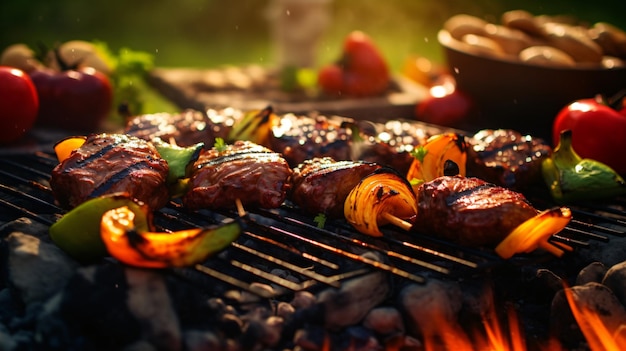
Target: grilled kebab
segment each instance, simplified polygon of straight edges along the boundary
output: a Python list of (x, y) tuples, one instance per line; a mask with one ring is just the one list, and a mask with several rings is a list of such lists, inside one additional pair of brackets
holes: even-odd
[(169, 194), (166, 182), (169, 169), (168, 163), (160, 155), (152, 144), (139, 138), (121, 134), (93, 134), (86, 137), (84, 144), (70, 154), (68, 158), (59, 163), (51, 172), (50, 184), (54, 197), (63, 208), (72, 208), (85, 201), (105, 194), (124, 192), (148, 205), (151, 209), (157, 209), (165, 205), (169, 199)]
[(292, 171), (287, 162), (280, 154), (260, 145), (247, 141), (237, 141), (232, 144), (226, 144), (223, 148), (216, 146), (202, 152), (195, 163), (193, 172), (189, 181), (189, 190), (182, 196), (183, 205), (191, 209), (209, 209), (232, 208), (236, 206), (236, 200), (240, 201), (244, 205), (258, 206), (264, 208), (277, 208), (284, 202), (289, 185), (289, 181)]

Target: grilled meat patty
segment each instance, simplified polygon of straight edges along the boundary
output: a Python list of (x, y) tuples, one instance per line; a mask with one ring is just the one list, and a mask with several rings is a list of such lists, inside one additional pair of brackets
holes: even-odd
[(63, 208), (72, 208), (89, 199), (106, 194), (120, 192), (127, 192), (131, 196), (144, 202), (154, 210), (165, 205), (169, 199), (169, 195), (166, 181), (169, 169), (168, 163), (161, 157), (153, 145), (141, 139), (126, 135), (118, 134), (94, 134), (88, 136), (84, 144), (66, 159), (55, 167), (51, 174), (50, 183), (54, 197)]
[(205, 112), (189, 109), (183, 111), (179, 113), (164, 113), (147, 114), (135, 116), (127, 120), (124, 133), (149, 141), (156, 137), (158, 137), (167, 142), (174, 140), (178, 146), (190, 146), (202, 142), (204, 143), (206, 148), (210, 148), (214, 145), (216, 138), (226, 139), (233, 125), (239, 121), (244, 115), (243, 111), (232, 108), (226, 108), (218, 110), (214, 109), (209, 109)]
[(507, 129), (499, 129), (495, 130), (485, 129), (476, 133), (472, 138), (468, 138), (469, 144), (467, 170), (469, 174), (501, 186), (518, 190), (522, 190), (529, 185), (541, 180), (541, 164), (545, 158), (549, 157), (552, 151), (550, 146), (542, 139), (522, 134), (516, 131)]
[(364, 142), (354, 146), (353, 157), (355, 159), (372, 162), (395, 169), (402, 174), (406, 175), (414, 159), (411, 152), (420, 145), (423, 145), (430, 136), (441, 132), (418, 124), (406, 121), (396, 120), (390, 120), (382, 124), (375, 124), (362, 121), (357, 121), (358, 127), (361, 132)]
[(477, 178), (456, 176), (444, 176), (420, 185), (417, 191), (418, 209), (414, 228), (421, 233), (437, 236), (468, 246), (491, 246), (498, 243), (520, 224), (539, 213), (522, 194), (514, 191)]
[(306, 160), (318, 157), (330, 157), (336, 160), (351, 160), (351, 149), (352, 133), (351, 129), (341, 127), (341, 121), (323, 116), (309, 116), (297, 115), (289, 113), (281, 116), (277, 125), (273, 127), (270, 134), (269, 143), (271, 149), (277, 152), (281, 152), (291, 167), (295, 167)]
[(294, 169), (291, 179), (291, 189), (290, 198), (294, 203), (307, 212), (314, 215), (322, 213), (329, 217), (339, 218), (343, 216), (344, 208), (344, 203), (350, 191), (367, 175), (382, 167), (374, 163), (358, 161), (336, 161), (329, 157), (323, 157), (304, 161)]
[(292, 171), (287, 162), (281, 155), (255, 143), (244, 141), (237, 141), (222, 150), (214, 148), (204, 151), (195, 162), (187, 193), (182, 197), (183, 205), (191, 209), (198, 209), (205, 208), (210, 209), (231, 208), (235, 207), (237, 198), (245, 205), (258, 206), (264, 208), (277, 208), (284, 202), (289, 185), (289, 181)]

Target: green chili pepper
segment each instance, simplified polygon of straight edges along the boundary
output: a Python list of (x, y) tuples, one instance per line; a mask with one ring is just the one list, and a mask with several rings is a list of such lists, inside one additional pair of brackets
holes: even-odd
[(550, 158), (544, 160), (542, 164), (542, 171), (544, 180), (547, 185), (554, 200), (559, 203), (567, 203), (603, 199), (626, 194), (626, 183), (622, 177), (610, 167), (605, 164), (595, 160), (581, 157), (576, 153), (572, 146), (572, 130), (565, 130), (560, 133), (560, 139)]

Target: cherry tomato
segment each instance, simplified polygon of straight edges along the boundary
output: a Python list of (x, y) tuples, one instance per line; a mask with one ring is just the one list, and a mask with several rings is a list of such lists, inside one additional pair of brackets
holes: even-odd
[(15, 141), (19, 139), (27, 132), (31, 129), (35, 122), (39, 106), (39, 99), (34, 84), (28, 75), (23, 70), (5, 66), (0, 66), (0, 144), (7, 144)]
[(344, 42), (343, 47), (342, 55), (340, 59), (337, 63), (330, 64), (321, 68), (318, 75), (318, 83), (324, 93), (334, 96), (343, 96), (360, 97), (380, 95), (384, 93), (388, 88), (391, 80), (388, 66), (382, 55), (369, 36), (362, 32), (355, 31), (348, 34)]
[(113, 96), (111, 84), (107, 76), (89, 67), (60, 71), (45, 69), (36, 70), (30, 73), (31, 77), (40, 97), (40, 111), (37, 122), (42, 125), (84, 132), (91, 132), (96, 131), (111, 109)]
[(601, 97), (576, 100), (558, 112), (553, 124), (553, 142), (558, 142), (561, 131), (568, 129), (572, 131), (572, 146), (581, 157), (588, 158), (604, 163), (612, 168), (621, 175), (626, 175), (626, 162), (624, 158), (624, 152), (626, 148), (626, 115), (606, 104)]

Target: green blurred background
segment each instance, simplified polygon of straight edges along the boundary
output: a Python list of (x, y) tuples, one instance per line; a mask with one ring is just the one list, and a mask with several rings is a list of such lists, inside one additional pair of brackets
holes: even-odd
[[(268, 21), (264, 13), (269, 1), (257, 0), (177, 0), (120, 0), (98, 1), (62, 0), (0, 0), (0, 48), (20, 41), (34, 46), (38, 40), (47, 44), (71, 39), (102, 40), (114, 49), (125, 47), (154, 53), (157, 66), (183, 66), (212, 67), (224, 64), (258, 63), (271, 65), (272, 59)], [(436, 33), (446, 19), (457, 13), (466, 13), (479, 16), (491, 21), (497, 21), (502, 12), (513, 9), (525, 9), (534, 14), (569, 14), (589, 23), (605, 21), (626, 29), (626, 7), (623, 0), (591, 1), (489, 0), (439, 0), (435, 1), (403, 0), (332, 0), (331, 5), (333, 16), (332, 24), (323, 37), (317, 57), (318, 64), (334, 60), (338, 55), (340, 43), (347, 32), (354, 29), (364, 30), (374, 39), (394, 69), (400, 69), (403, 61), (410, 54), (421, 55), (436, 61), (442, 61), (442, 54), (436, 42)]]
[[(103, 41), (114, 53), (123, 48), (147, 52), (154, 55), (156, 67), (219, 67), (225, 65), (258, 64), (269, 66), (275, 63), (267, 10), (271, 0), (120, 0), (98, 1), (64, 0), (0, 0), (0, 49), (15, 43), (24, 43), (34, 48), (41, 42), (49, 47), (60, 42), (77, 39)], [(406, 59), (411, 56), (422, 56), (442, 64), (444, 60), (442, 52), (435, 35), (447, 18), (460, 13), (476, 15), (496, 24), (503, 12), (515, 9), (524, 9), (536, 15), (570, 15), (590, 25), (601, 20), (626, 29), (626, 7), (623, 0), (592, 1), (542, 0), (440, 0), (432, 1), (410, 0), (329, 0), (332, 17), (330, 25), (324, 33), (315, 54), (315, 67), (334, 61), (339, 57), (342, 42), (348, 32), (358, 29), (368, 33), (380, 49), (395, 73), (400, 72)], [(135, 89), (141, 90), (142, 112), (176, 112), (179, 108), (163, 98), (153, 89), (140, 82)], [(117, 113), (112, 110), (112, 118), (118, 118)]]

